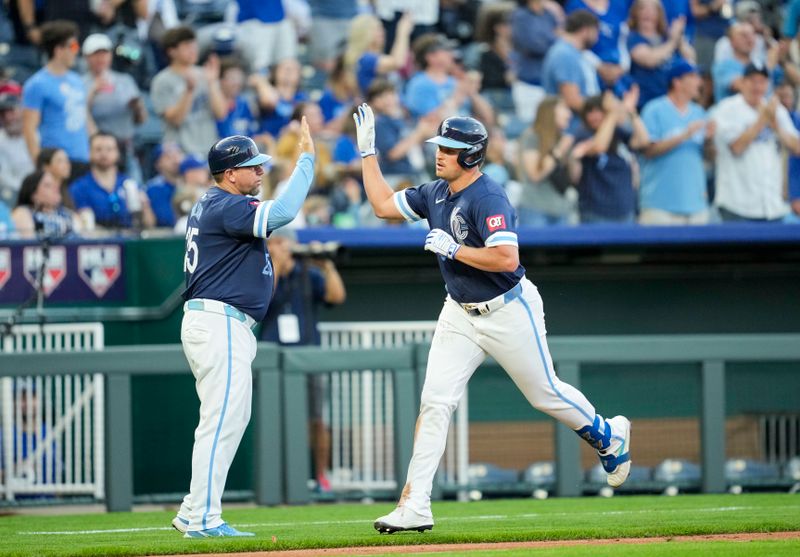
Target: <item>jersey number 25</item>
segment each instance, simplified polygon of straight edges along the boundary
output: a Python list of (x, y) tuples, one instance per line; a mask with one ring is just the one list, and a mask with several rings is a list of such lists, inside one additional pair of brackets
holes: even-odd
[(187, 227), (186, 237), (186, 250), (184, 262), (184, 272), (192, 273), (196, 270), (198, 262), (199, 254), (198, 246), (194, 239), (195, 236), (199, 234), (199, 229), (195, 227)]

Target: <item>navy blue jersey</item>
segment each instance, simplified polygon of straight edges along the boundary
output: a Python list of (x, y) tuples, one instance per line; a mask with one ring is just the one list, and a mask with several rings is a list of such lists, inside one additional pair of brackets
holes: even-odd
[[(503, 188), (486, 175), (482, 176), (460, 192), (451, 194), (447, 181), (439, 180), (395, 193), (394, 204), (408, 221), (417, 221), (427, 217), (431, 229), (438, 228), (447, 232), (460, 244), (475, 248), (509, 245), (517, 246), (516, 217)], [(525, 273), (525, 269), (520, 265), (514, 272), (489, 272), (440, 256), (439, 264), (448, 292), (453, 299), (461, 303), (471, 303), (489, 300), (508, 291), (516, 285)]]
[(184, 261), (186, 288), (183, 294), (184, 299), (203, 298), (221, 301), (237, 308), (259, 321), (263, 319), (272, 293), (274, 280), (272, 264), (266, 248), (267, 224), (272, 201), (260, 202), (254, 198), (229, 193), (217, 187), (212, 187), (193, 207), (188, 220), (186, 236), (186, 253)]

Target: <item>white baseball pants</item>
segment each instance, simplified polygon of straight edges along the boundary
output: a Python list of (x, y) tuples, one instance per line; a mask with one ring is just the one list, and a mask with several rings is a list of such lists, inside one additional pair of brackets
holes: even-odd
[[(220, 526), (223, 522), (221, 515), (221, 499), (229, 469), (251, 415), (252, 391), (252, 362), (256, 354), (256, 340), (250, 328), (253, 318), (243, 317), (246, 321), (221, 313), (193, 310), (184, 312), (181, 335), (184, 351), (196, 380), (196, 388), (200, 403), (200, 418), (195, 433), (192, 461), (192, 474), (189, 494), (184, 499), (178, 515), (189, 521), (188, 530), (202, 530)], [(222, 306), (220, 302), (205, 301), (216, 308)]]
[(486, 315), (472, 316), (448, 296), (440, 314), (430, 350), (415, 437), (413, 454), (400, 503), (421, 514), (429, 514), (432, 482), (444, 450), (451, 416), (463, 394), (469, 379), (488, 354), (502, 366), (533, 407), (550, 415), (574, 430), (593, 424), (596, 410), (579, 390), (557, 379), (547, 345), (542, 300), (536, 287), (524, 276), (522, 295)]

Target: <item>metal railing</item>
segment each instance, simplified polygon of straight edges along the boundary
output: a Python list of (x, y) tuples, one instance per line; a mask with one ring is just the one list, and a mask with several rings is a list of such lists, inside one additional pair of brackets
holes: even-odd
[[(34, 377), (1, 377), (0, 382), (0, 436), (2, 443), (0, 461), (4, 473), (0, 475), (0, 491), (9, 502), (21, 496), (89, 495), (101, 501), (105, 496), (104, 441), (104, 377), (101, 373), (81, 375), (62, 374)], [(97, 351), (104, 348), (104, 332), (102, 323), (17, 325), (3, 338), (2, 353), (55, 353)]]

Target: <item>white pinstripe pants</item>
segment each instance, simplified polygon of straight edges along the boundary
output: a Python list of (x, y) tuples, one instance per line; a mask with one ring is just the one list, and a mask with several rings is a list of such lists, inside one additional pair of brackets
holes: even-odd
[(542, 300), (536, 287), (524, 277), (522, 295), (487, 315), (472, 316), (448, 296), (440, 314), (429, 355), (413, 452), (406, 484), (400, 502), (423, 514), (428, 512), (433, 479), (444, 450), (451, 416), (463, 394), (469, 379), (488, 354), (502, 366), (532, 406), (550, 415), (574, 430), (591, 425), (595, 417), (595, 409), (580, 391), (568, 384), (561, 382), (555, 373), (547, 345)]

